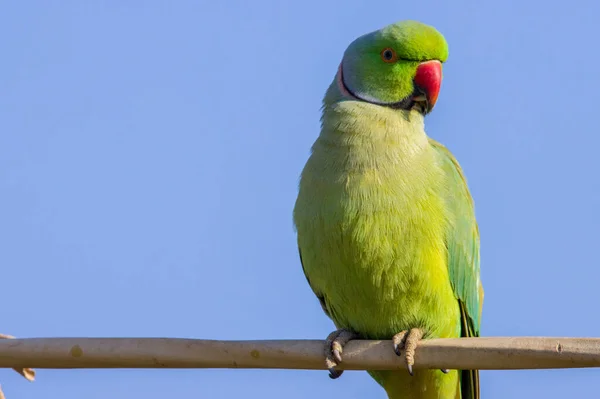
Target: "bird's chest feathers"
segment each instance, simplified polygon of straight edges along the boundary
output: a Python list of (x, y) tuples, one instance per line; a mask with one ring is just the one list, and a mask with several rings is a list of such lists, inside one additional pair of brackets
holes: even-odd
[(359, 171), (342, 173), (323, 190), (312, 197), (315, 221), (311, 235), (318, 241), (314, 246), (337, 266), (321, 264), (315, 273), (322, 275), (323, 280), (332, 281), (334, 273), (339, 280), (341, 274), (361, 282), (360, 291), (377, 290), (376, 295), (400, 296), (414, 290), (429, 289), (423, 284), (431, 284), (435, 274), (446, 270), (446, 250), (444, 244), (444, 205), (428, 179), (434, 179), (426, 173), (417, 173), (412, 177), (410, 171), (393, 171), (372, 168)]
[[(302, 177), (298, 203), (305, 214), (296, 220), (305, 271), (314, 288), (324, 293), (334, 321), (341, 326), (348, 325), (364, 331), (391, 332), (406, 323), (417, 323), (426, 307), (436, 308), (441, 301), (440, 296), (452, 297), (448, 276), (444, 235), (446, 225), (444, 204), (435, 187), (441, 183), (441, 173), (437, 167), (432, 153), (427, 149), (394, 147), (393, 143), (361, 137), (345, 137), (341, 143), (317, 142)], [(405, 314), (403, 320), (398, 319), (398, 314)], [(372, 316), (365, 320), (364, 313)]]

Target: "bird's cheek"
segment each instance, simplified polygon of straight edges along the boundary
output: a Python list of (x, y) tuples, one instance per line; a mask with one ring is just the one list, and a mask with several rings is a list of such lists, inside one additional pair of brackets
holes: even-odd
[(426, 94), (430, 110), (434, 106), (438, 98), (441, 85), (442, 75), (442, 63), (436, 60), (422, 62), (417, 68), (413, 83)]

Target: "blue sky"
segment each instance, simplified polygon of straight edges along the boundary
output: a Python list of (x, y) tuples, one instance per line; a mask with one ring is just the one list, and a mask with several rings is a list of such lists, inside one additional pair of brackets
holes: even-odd
[[(595, 50), (600, 4), (592, 1), (513, 1), (479, 2), (465, 0), (420, 2), (346, 0), (289, 2), (195, 1), (147, 1), (6, 2), (0, 15), (0, 255), (3, 306), (0, 313), (0, 332), (24, 337), (101, 336), (188, 337), (218, 339), (323, 339), (333, 328), (309, 288), (300, 269), (291, 217), (300, 173), (319, 128), (319, 104), (348, 43), (357, 36), (401, 19), (417, 19), (436, 26), (449, 40), (450, 52), (438, 105), (425, 124), (430, 135), (448, 145), (464, 167), (476, 204), (482, 239), (482, 277), (486, 291), (482, 335), (595, 336), (600, 330), (597, 314), (599, 268), (596, 254), (600, 200), (597, 151), (600, 142), (596, 120), (600, 101), (599, 56)], [(363, 372), (348, 372), (338, 381), (329, 380), (325, 371), (261, 370), (40, 370), (33, 385), (8, 370), (0, 370), (0, 382), (9, 399), (152, 398), (304, 398), (308, 397), (385, 398), (384, 392)], [(597, 393), (598, 370), (560, 370), (552, 371), (482, 371), (482, 394), (485, 399), (591, 397)]]

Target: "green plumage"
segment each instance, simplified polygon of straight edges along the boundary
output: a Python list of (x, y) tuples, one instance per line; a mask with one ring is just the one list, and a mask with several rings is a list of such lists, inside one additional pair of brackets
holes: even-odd
[[(420, 62), (430, 60), (445, 61), (448, 52), (445, 40), (434, 28), (408, 20), (358, 38), (347, 49), (338, 75), (327, 91), (324, 101), (321, 133), (312, 148), (312, 153), (302, 173), (294, 215), (302, 264), (310, 286), (337, 327), (352, 330), (364, 338), (386, 339), (403, 330), (421, 327), (426, 333), (425, 338), (442, 337), (478, 336), (483, 292), (479, 278), (479, 236), (471, 197), (457, 161), (442, 145), (428, 138), (424, 130), (424, 115), (408, 100), (414, 91), (413, 78)], [(412, 378), (406, 371), (369, 372), (387, 391), (389, 398), (479, 398), (478, 373), (418, 369)], [(399, 58), (392, 63), (382, 61), (382, 49), (392, 48)], [(407, 107), (386, 106), (399, 101)]]

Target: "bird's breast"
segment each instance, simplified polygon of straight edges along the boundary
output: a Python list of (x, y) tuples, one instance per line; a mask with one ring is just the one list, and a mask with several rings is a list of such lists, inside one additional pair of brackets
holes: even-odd
[(452, 297), (446, 262), (447, 257), (444, 243), (445, 213), (443, 201), (436, 193), (438, 174), (433, 163), (429, 164), (425, 153), (418, 165), (407, 165), (403, 163), (381, 163), (380, 159), (369, 161), (373, 154), (353, 153), (347, 149), (343, 156), (327, 148), (328, 157), (320, 153), (316, 145), (303, 173), (295, 213), (295, 219), (304, 269), (313, 289), (322, 293), (334, 322), (341, 327), (352, 328), (367, 336), (389, 337), (402, 329), (421, 324), (432, 324), (427, 313), (438, 308), (443, 300)]

